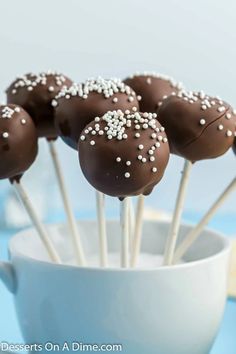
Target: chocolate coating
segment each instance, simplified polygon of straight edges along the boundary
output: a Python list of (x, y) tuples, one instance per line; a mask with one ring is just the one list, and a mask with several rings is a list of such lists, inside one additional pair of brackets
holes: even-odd
[(35, 126), (31, 118), (26, 111), (24, 111), (20, 106), (12, 105), (1, 105), (0, 108), (0, 179), (10, 178), (14, 178), (18, 179), (31, 165), (34, 161), (37, 155), (38, 148), (37, 141), (37, 134)]
[(52, 99), (56, 96), (63, 87), (67, 86), (71, 86), (72, 82), (70, 79), (61, 74), (50, 72), (45, 73), (41, 73), (38, 75), (30, 73), (16, 79), (6, 91), (7, 95), (7, 102), (16, 104), (22, 106), (30, 115), (34, 121), (37, 131), (39, 137), (56, 138), (58, 134), (55, 128), (54, 117), (55, 110), (51, 103)]
[(138, 74), (126, 79), (124, 82), (128, 85), (135, 91), (138, 96), (139, 100), (140, 111), (145, 112), (153, 112), (153, 113), (157, 112), (161, 103), (163, 99), (172, 94), (179, 92), (182, 87), (181, 83), (177, 83), (172, 79), (166, 76), (158, 74), (153, 73), (151, 74), (145, 73), (143, 74)]
[(235, 154), (236, 156), (236, 139), (234, 139), (234, 142), (232, 147)]
[(56, 107), (55, 123), (63, 140), (71, 147), (77, 150), (77, 146), (80, 134), (87, 124), (92, 121), (95, 117), (103, 115), (110, 110), (132, 110), (133, 106), (137, 111), (139, 107), (135, 92), (118, 79), (113, 79), (107, 80), (100, 78), (88, 80), (83, 84), (75, 85), (66, 90), (62, 90), (53, 102)]
[(181, 156), (193, 162), (204, 159), (208, 159), (217, 157), (225, 153), (233, 144), (235, 128), (235, 124), (234, 113), (230, 105), (218, 98), (211, 97), (206, 95), (202, 92), (196, 93), (182, 91), (176, 96), (171, 96), (164, 100), (158, 112), (158, 118), (162, 125), (165, 127), (169, 142), (171, 152)]
[(122, 199), (128, 196), (133, 196), (141, 194), (149, 195), (154, 187), (162, 178), (169, 159), (169, 147), (164, 129), (156, 119), (156, 114), (149, 113), (137, 113), (125, 114), (120, 111), (113, 111), (106, 114), (101, 118), (97, 118), (88, 125), (86, 127), (81, 134), (78, 146), (80, 165), (85, 176), (89, 183), (96, 189), (108, 195), (118, 197)]

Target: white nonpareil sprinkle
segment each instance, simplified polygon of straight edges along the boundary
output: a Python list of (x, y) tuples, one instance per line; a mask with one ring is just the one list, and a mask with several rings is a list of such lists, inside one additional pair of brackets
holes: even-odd
[(117, 157), (116, 160), (116, 162), (121, 162), (121, 158), (119, 157)]
[(130, 178), (130, 173), (128, 172), (125, 173), (125, 178)]
[(138, 147), (139, 150), (143, 150), (144, 147), (141, 143)]
[(118, 101), (118, 98), (116, 97), (114, 97), (112, 101), (115, 103), (119, 102)]
[(206, 120), (205, 119), (201, 119), (200, 121), (200, 125), (205, 125), (206, 124)]
[(155, 161), (155, 157), (154, 156), (150, 156), (150, 161), (153, 162)]
[(8, 138), (9, 137), (9, 133), (7, 132), (3, 132), (2, 137), (4, 138)]
[(129, 166), (131, 165), (131, 161), (126, 161), (126, 165)]
[(217, 111), (221, 113), (225, 111), (226, 108), (223, 106), (219, 106), (221, 107), (218, 107)]
[(153, 167), (152, 170), (152, 172), (156, 173), (157, 172), (157, 168), (155, 167)]
[(227, 137), (231, 137), (233, 135), (232, 131), (228, 130), (227, 129), (226, 135)]
[(20, 113), (21, 109), (20, 111), (20, 107), (15, 107), (14, 110), (16, 113)]
[(86, 139), (85, 135), (81, 135), (80, 140), (83, 141)]
[(54, 87), (53, 86), (49, 86), (48, 89), (49, 92), (54, 92)]
[(149, 76), (146, 81), (148, 84), (151, 84), (152, 82), (151, 78)]
[(139, 101), (143, 100), (142, 99), (141, 95), (137, 95), (137, 100)]
[(222, 128), (224, 128), (222, 124), (221, 123), (218, 127), (218, 131), (219, 129), (220, 131), (224, 129)]
[(25, 119), (21, 119), (22, 126), (23, 125), (27, 124), (26, 123), (26, 120)]
[(163, 143), (167, 143), (168, 141), (168, 140), (165, 136), (163, 139)]
[(232, 116), (231, 113), (226, 113), (226, 119), (231, 119)]
[(90, 143), (90, 145), (94, 146), (95, 145), (95, 141), (93, 140), (91, 140)]
[(140, 133), (135, 133), (135, 137), (138, 138), (140, 137)]

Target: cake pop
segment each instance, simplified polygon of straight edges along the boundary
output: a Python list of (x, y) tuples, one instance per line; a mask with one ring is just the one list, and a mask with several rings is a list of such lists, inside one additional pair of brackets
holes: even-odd
[(71, 80), (65, 76), (56, 72), (48, 71), (49, 72), (37, 74), (39, 75), (31, 73), (18, 77), (10, 86), (6, 91), (7, 95), (7, 102), (17, 104), (23, 107), (31, 116), (36, 126), (39, 137), (53, 138), (57, 137), (57, 132), (54, 123), (54, 108), (51, 104), (52, 99), (58, 94), (61, 89), (72, 84)]
[(78, 262), (81, 265), (85, 265), (85, 259), (76, 222), (66, 188), (63, 175), (55, 145), (55, 139), (57, 138), (58, 134), (55, 127), (54, 120), (55, 110), (51, 102), (52, 100), (59, 91), (72, 83), (70, 79), (63, 75), (53, 71), (47, 71), (49, 72), (37, 74), (39, 75), (30, 73), (20, 77), (15, 80), (6, 91), (7, 95), (7, 102), (14, 103), (21, 105), (32, 117), (36, 126), (38, 136), (47, 138), (50, 151), (63, 202), (69, 225), (72, 239)]
[(186, 192), (191, 169), (194, 162), (204, 159), (208, 159), (217, 157), (223, 154), (232, 146), (234, 137), (235, 125), (234, 112), (229, 104), (216, 97), (211, 97), (202, 92), (190, 92), (182, 91), (174, 96), (170, 96), (164, 100), (158, 111), (158, 118), (165, 127), (169, 142), (171, 152), (185, 158), (184, 168), (177, 197), (173, 218), (168, 237), (164, 257), (164, 264), (169, 265), (172, 263), (179, 230)]
[(176, 96), (171, 96), (164, 101), (158, 112), (158, 119), (165, 128), (169, 141), (171, 152), (181, 156), (193, 162), (204, 159), (208, 159), (217, 157), (225, 153), (233, 144), (235, 128), (235, 113), (230, 105), (218, 98), (208, 96), (201, 92), (195, 93), (182, 91)]
[(100, 77), (96, 79), (90, 79), (82, 84), (75, 84), (68, 88), (62, 89), (61, 91), (52, 102), (52, 104), (56, 109), (55, 122), (62, 138), (68, 145), (77, 150), (77, 146), (80, 134), (87, 124), (92, 121), (95, 117), (104, 115), (108, 111), (120, 109), (123, 111), (127, 110), (138, 110), (138, 102), (135, 94), (133, 90), (118, 79), (112, 79), (106, 80)]
[(36, 130), (31, 118), (26, 111), (16, 105), (11, 104), (9, 105), (0, 105), (0, 110), (0, 179), (19, 179), (24, 172), (29, 168), (36, 158), (38, 149), (37, 140), (37, 135)]
[(129, 86), (136, 92), (139, 103), (140, 111), (145, 112), (157, 112), (162, 103), (162, 100), (166, 98), (170, 95), (176, 95), (182, 88), (182, 84), (176, 82), (171, 78), (167, 76), (155, 73), (148, 73), (146, 72), (142, 74), (137, 73), (123, 81)]
[(156, 114), (125, 111), (117, 110), (119, 111), (111, 111), (100, 117), (96, 117), (95, 120), (88, 124), (81, 134), (78, 147), (80, 164), (83, 172), (86, 178), (93, 187), (107, 195), (118, 197), (122, 199), (128, 196), (133, 196), (141, 194), (147, 195), (150, 194), (153, 188), (162, 178), (169, 159), (169, 148), (166, 135), (163, 128), (156, 119)]
[(21, 182), (22, 175), (32, 164), (37, 156), (38, 146), (37, 141), (38, 143), (36, 128), (31, 118), (25, 110), (17, 105), (10, 104), (8, 105), (0, 105), (0, 179), (10, 179), (11, 182), (20, 198), (37, 230), (41, 239), (45, 246), (51, 259), (60, 264), (60, 259), (44, 227), (40, 221), (34, 208)]

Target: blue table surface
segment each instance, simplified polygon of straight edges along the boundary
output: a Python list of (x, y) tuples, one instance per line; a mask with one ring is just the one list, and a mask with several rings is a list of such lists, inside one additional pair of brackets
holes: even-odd
[[(0, 341), (4, 341), (12, 343), (21, 343), (23, 342), (17, 321), (13, 303), (13, 299), (12, 297), (5, 288), (1, 282), (0, 285), (0, 292), (1, 296), (0, 309), (1, 316), (0, 317)], [(210, 354), (236, 354), (236, 341), (235, 337), (236, 323), (236, 301), (229, 299), (227, 302), (223, 321), (218, 335), (212, 350)], [(236, 235), (235, 222), (231, 221), (236, 219), (226, 215), (221, 217), (219, 223), (219, 217), (214, 219), (211, 223), (210, 226), (222, 232), (230, 237), (232, 234)], [(0, 230), (0, 245), (1, 259), (7, 259), (7, 246), (9, 238), (14, 234), (13, 230)], [(194, 222), (197, 217), (190, 214), (185, 214), (185, 220)]]

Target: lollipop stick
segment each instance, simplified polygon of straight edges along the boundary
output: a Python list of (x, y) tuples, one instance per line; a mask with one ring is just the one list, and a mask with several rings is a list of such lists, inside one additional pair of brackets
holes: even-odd
[(134, 229), (134, 225), (135, 215), (133, 203), (131, 198), (128, 198), (129, 202), (129, 246), (132, 247), (133, 237)]
[(215, 202), (203, 217), (200, 221), (192, 230), (186, 237), (182, 243), (180, 244), (175, 253), (174, 259), (174, 263), (178, 262), (184, 254), (189, 248), (196, 240), (206, 225), (208, 224), (210, 220), (214, 215), (230, 194), (232, 191), (236, 189), (236, 178), (234, 178), (232, 182), (229, 185), (218, 198)]
[(178, 193), (172, 222), (169, 232), (167, 240), (167, 242), (164, 255), (164, 265), (171, 265), (173, 260), (174, 252), (177, 240), (183, 210), (186, 193), (189, 179), (190, 173), (192, 166), (192, 162), (185, 160), (184, 169), (182, 173), (182, 175)]
[(142, 194), (138, 197), (138, 201), (136, 215), (134, 231), (134, 235), (132, 251), (131, 258), (131, 267), (135, 267), (137, 265), (138, 259), (140, 253), (141, 243), (141, 238), (142, 232), (143, 220), (144, 204), (145, 198)]
[(44, 226), (39, 219), (29, 198), (24, 188), (21, 183), (17, 180), (12, 180), (12, 184), (14, 187), (16, 192), (20, 198), (26, 210), (40, 237), (50, 257), (50, 259), (56, 263), (61, 263), (60, 257), (59, 256), (53, 244), (50, 239)]
[(78, 230), (77, 224), (75, 219), (66, 189), (64, 180), (61, 168), (59, 161), (57, 152), (55, 146), (55, 141), (51, 140), (48, 140), (48, 141), (50, 152), (54, 166), (55, 171), (62, 197), (65, 210), (67, 216), (68, 222), (71, 232), (72, 241), (74, 246), (77, 258), (79, 265), (84, 266), (86, 265), (85, 257), (82, 245), (80, 236)]
[(106, 231), (105, 210), (105, 202), (105, 198), (104, 194), (98, 191), (96, 191), (96, 201), (97, 211), (98, 227), (99, 231), (100, 251), (100, 263), (101, 267), (107, 267), (108, 263), (108, 253), (107, 238)]
[(121, 214), (120, 218), (121, 222), (121, 267), (124, 268), (128, 268), (129, 264), (129, 203), (128, 198), (125, 198), (121, 203)]

